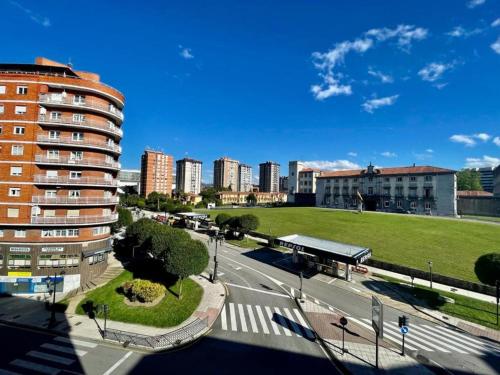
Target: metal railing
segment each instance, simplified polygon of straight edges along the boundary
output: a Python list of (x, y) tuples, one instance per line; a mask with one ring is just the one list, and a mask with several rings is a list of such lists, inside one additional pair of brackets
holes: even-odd
[(50, 117), (46, 115), (40, 114), (38, 120), (39, 123), (48, 124), (53, 124), (74, 126), (78, 126), (105, 131), (121, 137), (123, 136), (123, 130), (117, 126), (111, 125), (107, 123), (92, 120), (76, 121), (71, 117), (63, 117), (55, 119)]
[(111, 169), (121, 169), (121, 163), (113, 161), (109, 162), (104, 159), (91, 158), (77, 159), (73, 159), (69, 157), (62, 157), (54, 158), (39, 154), (35, 156), (35, 162), (42, 164), (61, 164), (75, 166), (90, 166), (105, 167)]
[(67, 217), (49, 217), (35, 216), (31, 217), (31, 224), (59, 224), (63, 225), (80, 224), (94, 224), (112, 222), (118, 220), (118, 214), (114, 214), (106, 216), (89, 216)]
[(150, 347), (155, 349), (164, 348), (181, 345), (189, 339), (194, 340), (196, 336), (208, 327), (208, 318), (201, 319), (197, 318), (193, 321), (180, 329), (162, 335), (154, 336), (143, 335), (109, 328), (101, 332), (103, 337), (103, 338), (123, 343), (133, 344), (137, 346)]
[(121, 146), (114, 144), (109, 144), (105, 142), (94, 140), (88, 140), (84, 139), (80, 140), (76, 140), (70, 137), (64, 137), (52, 138), (46, 135), (37, 135), (37, 143), (45, 143), (61, 145), (79, 146), (99, 148), (111, 151), (118, 153), (121, 153), (122, 149)]
[(66, 196), (56, 197), (36, 196), (32, 196), (32, 203), (36, 204), (57, 205), (59, 204), (64, 205), (85, 205), (116, 204), (119, 202), (119, 197), (114, 196), (112, 197), (72, 197)]
[(62, 176), (52, 177), (44, 175), (34, 175), (34, 183), (53, 184), (81, 185), (110, 186), (117, 186), (117, 179), (109, 179), (92, 177), (70, 178), (67, 176)]
[(75, 96), (71, 95), (66, 95), (40, 94), (39, 97), (39, 104), (51, 104), (68, 106), (72, 106), (80, 108), (92, 109), (104, 112), (113, 116), (123, 122), (124, 117), (123, 113), (115, 107), (111, 107), (93, 99), (86, 98), (82, 101), (75, 101)]

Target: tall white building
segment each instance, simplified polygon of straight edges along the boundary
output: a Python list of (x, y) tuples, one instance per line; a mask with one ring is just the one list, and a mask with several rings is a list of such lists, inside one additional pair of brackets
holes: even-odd
[(200, 161), (188, 158), (184, 158), (176, 161), (176, 192), (180, 193), (199, 194), (201, 190), (202, 162)]
[(305, 167), (303, 162), (299, 161), (289, 161), (288, 188), (288, 193), (287, 197), (289, 202), (294, 202), (294, 194), (299, 192), (299, 174)]
[(262, 192), (279, 192), (280, 164), (275, 162), (269, 161), (259, 165), (259, 190)]
[(249, 165), (243, 164), (239, 164), (239, 180), (238, 191), (243, 192), (251, 192), (252, 190), (252, 167)]

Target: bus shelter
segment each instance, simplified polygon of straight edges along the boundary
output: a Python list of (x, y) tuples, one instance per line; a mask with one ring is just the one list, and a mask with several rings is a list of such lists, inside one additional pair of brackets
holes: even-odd
[(305, 263), (309, 266), (315, 267), (319, 271), (327, 273), (336, 276), (342, 276), (347, 280), (351, 280), (351, 267), (357, 267), (371, 257), (372, 252), (369, 248), (327, 240), (296, 234), (277, 238), (278, 244), (293, 251), (293, 255), (292, 260), (294, 264)]
[(209, 215), (205, 214), (198, 213), (192, 212), (186, 212), (182, 213), (179, 213), (175, 215), (185, 222), (187, 228), (198, 230), (198, 229), (200, 222), (204, 221), (208, 219)]

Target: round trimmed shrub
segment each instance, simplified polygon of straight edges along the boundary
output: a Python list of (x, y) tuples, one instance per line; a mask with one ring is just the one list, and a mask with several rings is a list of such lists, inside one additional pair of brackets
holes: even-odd
[(488, 285), (495, 285), (495, 281), (500, 279), (500, 253), (490, 253), (481, 256), (477, 260), (475, 264), (475, 271), (476, 275), (481, 282)]
[(132, 285), (131, 290), (131, 294), (137, 298), (141, 302), (147, 303), (152, 302), (159, 297), (165, 294), (166, 290), (165, 286), (161, 284), (152, 282), (147, 280), (136, 279), (131, 282)]

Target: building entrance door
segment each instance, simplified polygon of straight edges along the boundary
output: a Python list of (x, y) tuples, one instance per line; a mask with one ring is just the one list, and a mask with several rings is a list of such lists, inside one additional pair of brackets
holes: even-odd
[(368, 211), (376, 211), (377, 205), (377, 204), (376, 200), (372, 199), (366, 199), (365, 202), (365, 210)]

